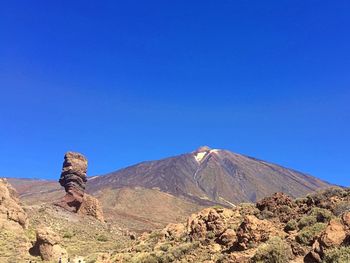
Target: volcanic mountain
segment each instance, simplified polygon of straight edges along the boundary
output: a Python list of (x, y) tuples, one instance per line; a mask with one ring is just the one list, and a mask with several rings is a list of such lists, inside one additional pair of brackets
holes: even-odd
[(192, 152), (160, 160), (143, 162), (108, 174), (90, 179), (88, 185), (88, 192), (97, 193), (109, 189), (115, 189), (127, 187), (140, 187), (150, 189), (156, 189), (178, 197), (183, 197), (202, 205), (206, 205), (215, 203), (229, 206), (240, 202), (255, 201), (276, 192), (283, 192), (293, 197), (298, 197), (322, 188), (330, 187), (328, 183), (306, 174), (274, 164), (225, 150), (214, 149), (204, 146)]
[[(143, 162), (105, 175), (89, 177), (87, 183), (87, 192), (98, 198), (103, 207), (106, 220), (112, 222), (117, 222), (124, 227), (140, 232), (165, 226), (167, 223), (185, 220), (191, 214), (205, 207), (216, 205), (221, 205), (229, 207), (242, 202), (253, 202), (276, 192), (283, 192), (293, 197), (303, 196), (308, 193), (331, 186), (330, 184), (311, 176), (264, 161), (231, 152), (226, 150), (212, 149), (208, 147), (202, 147), (192, 152), (159, 160)], [(9, 179), (9, 181), (19, 193), (22, 201), (28, 205), (32, 205), (55, 202), (65, 195), (58, 182), (53, 181), (29, 179)]]

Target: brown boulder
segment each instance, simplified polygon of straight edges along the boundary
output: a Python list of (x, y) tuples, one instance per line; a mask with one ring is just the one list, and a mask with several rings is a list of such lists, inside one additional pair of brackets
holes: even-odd
[(104, 216), (102, 208), (99, 201), (95, 198), (90, 195), (86, 194), (85, 194), (81, 205), (78, 211), (78, 214), (84, 215), (91, 216), (97, 219), (102, 222), (104, 222)]
[(320, 244), (318, 240), (317, 240), (313, 243), (312, 248), (312, 249), (304, 258), (304, 262), (309, 263), (321, 263), (322, 261), (323, 253), (323, 249)]
[(311, 251), (304, 257), (303, 262), (306, 263), (322, 263), (322, 260), (319, 254), (313, 251)]
[(251, 215), (245, 216), (243, 221), (239, 227), (236, 232), (237, 238), (237, 243), (238, 247), (244, 250), (248, 249), (248, 248), (256, 246), (258, 243), (267, 241), (271, 236), (278, 236), (283, 237), (286, 235), (282, 231), (278, 230), (270, 221), (265, 220), (261, 220), (256, 217)]
[[(0, 226), (6, 225), (10, 226), (12, 222), (19, 224), (21, 227), (26, 228), (28, 223), (27, 215), (21, 206), (20, 206), (16, 191), (12, 187), (7, 181), (6, 179), (0, 179)], [(17, 224), (13, 224), (14, 228)]]
[(208, 233), (212, 236), (218, 237), (226, 230), (227, 226), (227, 222), (233, 217), (240, 217), (239, 212), (224, 208), (206, 208), (200, 212), (192, 215), (188, 218), (187, 223), (187, 231), (190, 236), (195, 239), (201, 239), (207, 237)]
[(184, 224), (178, 224), (170, 223), (163, 229), (161, 233), (163, 234), (165, 238), (170, 239), (178, 239), (185, 235), (186, 233), (186, 228)]
[(229, 246), (228, 247), (232, 246), (236, 243), (237, 239), (237, 237), (236, 232), (232, 229), (227, 229), (219, 238), (219, 243), (225, 246)]
[(320, 242), (321, 246), (328, 248), (331, 247), (336, 247), (342, 244), (346, 237), (346, 233), (343, 225), (339, 220), (333, 219), (328, 224), (324, 232), (321, 236), (320, 238)]
[(275, 193), (274, 195), (267, 197), (264, 198), (256, 203), (256, 207), (261, 211), (266, 211), (270, 212), (281, 220), (281, 222), (287, 222), (295, 216), (295, 211), (293, 211), (296, 206), (292, 198), (287, 195), (283, 193)]
[(67, 251), (63, 248), (60, 245), (60, 237), (53, 231), (49, 228), (48, 227), (44, 227), (36, 230), (36, 241), (34, 245), (30, 250), (30, 253), (34, 256), (39, 256), (45, 261), (50, 261), (57, 260), (60, 258), (67, 258)]
[(346, 212), (342, 215), (342, 220), (344, 224), (348, 227), (350, 227), (350, 211)]

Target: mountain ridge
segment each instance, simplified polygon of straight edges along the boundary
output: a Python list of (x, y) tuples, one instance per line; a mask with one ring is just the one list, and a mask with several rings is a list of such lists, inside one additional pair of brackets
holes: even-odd
[[(88, 185), (88, 190), (92, 192), (97, 192), (104, 188), (138, 187), (153, 188), (158, 188), (162, 191), (194, 200), (200, 203), (216, 203), (224, 205), (248, 201), (255, 201), (275, 192), (285, 192), (294, 197), (301, 196), (321, 188), (325, 188), (331, 186), (331, 184), (304, 173), (252, 157), (231, 152), (227, 150), (214, 149), (204, 146), (192, 152), (169, 157), (163, 159), (143, 162), (123, 168), (113, 172), (90, 179)], [(263, 182), (267, 181), (268, 185)]]

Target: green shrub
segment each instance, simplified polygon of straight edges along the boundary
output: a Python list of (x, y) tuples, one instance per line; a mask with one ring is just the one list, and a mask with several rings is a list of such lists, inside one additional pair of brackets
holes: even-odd
[(238, 207), (239, 211), (242, 216), (249, 215), (253, 215), (258, 216), (260, 214), (260, 210), (257, 208), (255, 204), (251, 203), (241, 203)]
[(136, 252), (142, 252), (150, 250), (149, 246), (148, 246), (144, 244), (138, 244), (138, 245), (134, 247), (136, 248), (134, 248)]
[(307, 245), (311, 245), (312, 241), (326, 228), (326, 224), (324, 223), (317, 223), (310, 226), (305, 227), (300, 231), (296, 237), (297, 242)]
[(291, 252), (290, 248), (281, 238), (277, 237), (273, 237), (264, 244), (260, 245), (257, 250), (256, 253), (252, 259), (252, 262), (257, 263), (267, 263), (265, 262), (274, 263), (284, 263), (289, 261), (289, 256), (291, 255), (290, 250)]
[(193, 242), (195, 243), (186, 243), (173, 248), (171, 251), (171, 252), (175, 259), (179, 259), (185, 255), (199, 246), (199, 243), (197, 242)]
[(284, 205), (280, 207), (279, 212), (282, 213), (290, 213), (292, 210), (292, 208), (286, 205)]
[(65, 232), (63, 236), (63, 238), (71, 239), (74, 235), (74, 233), (70, 232)]
[(161, 244), (159, 247), (160, 250), (165, 252), (168, 251), (171, 246), (169, 243), (164, 243), (166, 244)]
[(274, 217), (274, 213), (265, 209), (266, 210), (261, 211), (259, 216), (257, 217), (260, 219), (269, 219)]
[(141, 253), (135, 257), (134, 256), (130, 262), (135, 263), (157, 263), (159, 262), (158, 258), (155, 254), (147, 253)]
[(104, 242), (108, 241), (108, 238), (107, 237), (103, 235), (99, 235), (96, 239), (98, 240), (96, 241)]
[(298, 228), (298, 224), (296, 220), (292, 219), (293, 220), (289, 220), (286, 225), (284, 229), (284, 230), (288, 232), (290, 231), (297, 230)]
[(318, 223), (319, 222), (326, 223), (330, 221), (334, 216), (332, 212), (326, 209), (323, 209), (321, 208), (316, 207), (311, 210), (310, 215), (315, 217)]
[(207, 238), (211, 239), (215, 238), (215, 233), (211, 231), (207, 232), (207, 236), (206, 234)]
[(332, 206), (330, 199), (332, 197), (338, 197), (340, 198), (345, 197), (349, 194), (347, 189), (345, 189), (338, 187), (332, 187), (334, 188), (329, 188), (323, 191), (317, 192), (313, 194), (308, 195), (307, 198), (307, 202), (312, 203), (319, 207), (328, 208)]
[(159, 231), (153, 231), (150, 235), (149, 237), (152, 239), (157, 239), (157, 240), (163, 237), (163, 234)]
[(329, 250), (328, 250), (325, 252), (324, 263), (341, 263), (350, 262), (350, 247), (339, 247), (341, 248), (336, 248)]
[(45, 212), (46, 208), (42, 206), (38, 209), (39, 214), (40, 213), (41, 213)]
[(310, 226), (316, 223), (317, 223), (317, 221), (316, 217), (312, 215), (307, 215), (309, 216), (305, 216), (301, 218), (298, 222), (298, 227), (299, 229), (303, 229), (305, 227)]
[(295, 201), (296, 204), (299, 205), (306, 203), (308, 199), (304, 197), (300, 198), (296, 198)]
[(334, 209), (333, 211), (336, 216), (339, 216), (345, 212), (350, 211), (350, 202), (348, 201), (342, 201), (335, 205)]
[(98, 255), (97, 257), (97, 254), (93, 254), (88, 256), (85, 258), (86, 263), (96, 263)]

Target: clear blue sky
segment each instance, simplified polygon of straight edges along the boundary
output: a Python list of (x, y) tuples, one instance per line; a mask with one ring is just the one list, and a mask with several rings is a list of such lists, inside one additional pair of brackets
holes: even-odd
[(103, 174), (141, 161), (161, 158), (191, 151), (201, 145), (227, 149), (297, 169), (341, 185), (350, 185), (350, 4), (349, 0), (331, 1), (300, 0), (260, 1), (237, 0), (203, 1), (21, 1), (1, 1), (0, 10), (0, 177), (29, 177), (58, 179), (64, 155), (67, 150), (80, 151), (89, 158), (89, 175)]

